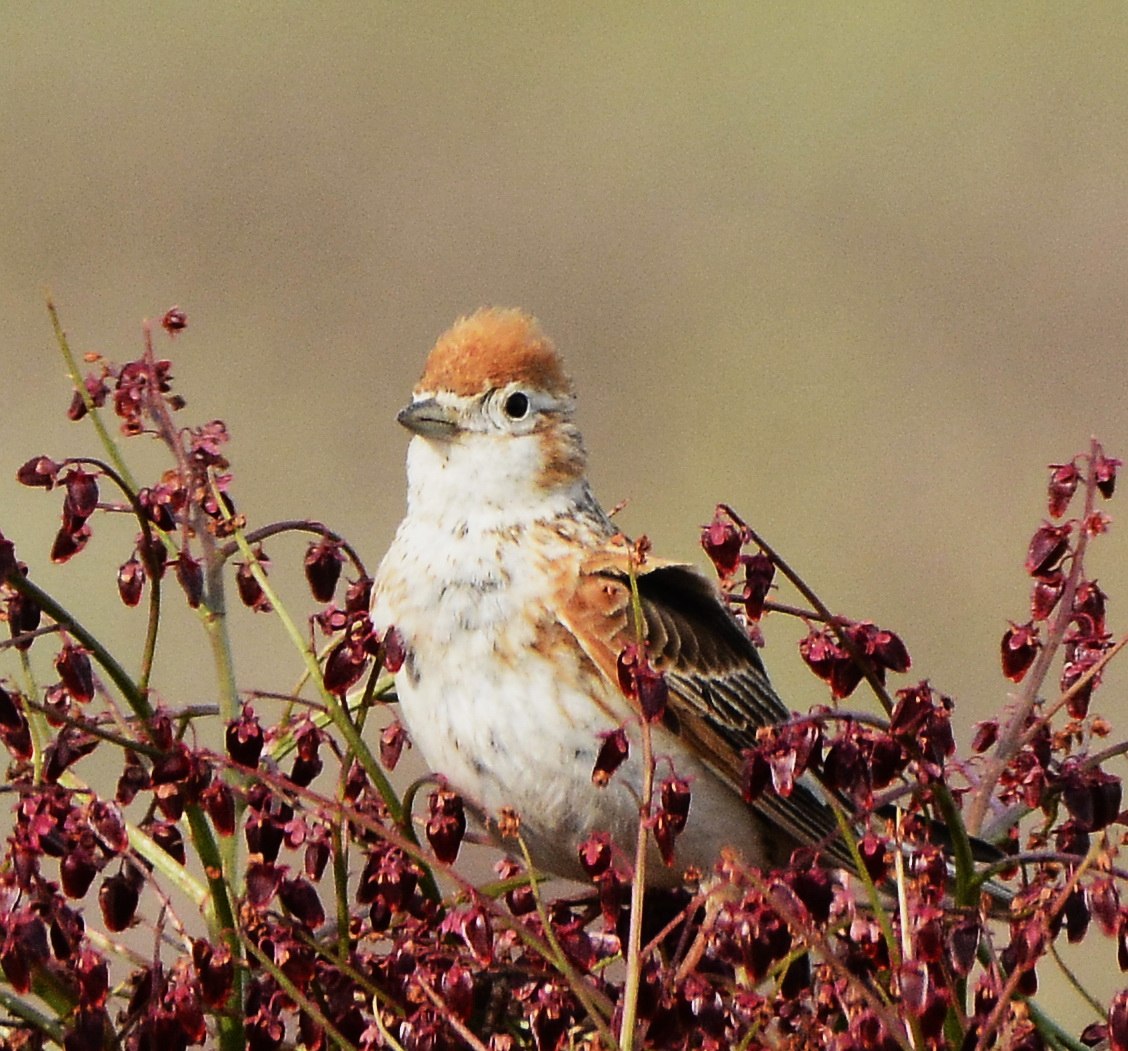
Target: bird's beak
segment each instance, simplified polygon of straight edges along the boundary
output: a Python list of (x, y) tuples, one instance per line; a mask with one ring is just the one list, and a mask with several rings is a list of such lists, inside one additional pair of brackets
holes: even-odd
[(423, 400), (413, 401), (397, 414), (397, 421), (415, 434), (428, 438), (447, 440), (452, 439), (460, 429), (457, 412), (454, 408), (442, 404), (432, 397)]

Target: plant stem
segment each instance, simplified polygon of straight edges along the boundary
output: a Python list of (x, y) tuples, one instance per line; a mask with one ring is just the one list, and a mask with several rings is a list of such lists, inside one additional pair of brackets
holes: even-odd
[(148, 700), (114, 657), (93, 635), (50, 595), (17, 571), (7, 578), (8, 585), (34, 601), (42, 611), (49, 616), (87, 649), (118, 688), (131, 709), (148, 728), (153, 712)]
[(127, 482), (129, 488), (135, 492), (137, 488), (114, 440), (106, 429), (99, 410), (86, 387), (84, 378), (81, 373), (62, 326), (53, 300), (48, 296), (47, 307), (58, 346), (66, 364), (69, 376), (77, 392), (81, 395), (85, 407), (102, 445), (121, 478)]
[[(626, 977), (624, 983), (619, 1041), (623, 1051), (632, 1051), (635, 1039), (642, 966), (641, 937), (645, 892), (647, 857), (654, 774), (654, 761), (650, 723), (640, 707), (640, 732), (642, 747), (642, 785), (631, 895), (626, 962)], [(636, 644), (641, 654), (645, 655), (646, 636), (644, 615), (638, 585), (634, 551), (631, 550), (628, 564), (631, 593), (631, 608)]]
[(224, 869), (223, 858), (206, 817), (198, 804), (192, 803), (184, 808), (197, 854), (202, 864), (208, 884), (213, 915), (210, 924), (213, 937), (222, 938), (230, 949), (234, 963), (234, 980), (226, 1010), (216, 1015), (219, 1032), (219, 1045), (222, 1051), (245, 1051), (243, 1010), (245, 970), (242, 964), (243, 956), (242, 945), (230, 896), (231, 883)]

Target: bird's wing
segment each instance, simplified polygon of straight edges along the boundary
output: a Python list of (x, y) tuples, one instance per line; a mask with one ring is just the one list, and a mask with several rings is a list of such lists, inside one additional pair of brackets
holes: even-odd
[[(738, 792), (741, 784), (742, 750), (754, 746), (758, 727), (785, 722), (792, 714), (773, 689), (753, 643), (722, 600), (715, 585), (691, 566), (649, 558), (634, 570), (646, 633), (646, 651), (654, 667), (665, 674), (670, 696), (664, 725), (675, 733)], [(637, 641), (632, 610), (629, 556), (622, 546), (615, 543), (589, 558), (581, 567), (575, 586), (558, 607), (558, 617), (611, 684), (618, 684), (617, 659), (627, 645)], [(752, 805), (770, 822), (787, 833), (799, 844), (825, 845), (837, 832), (833, 813), (810, 787), (797, 782), (788, 798), (766, 790)], [(831, 851), (838, 856), (846, 848), (840, 843)]]

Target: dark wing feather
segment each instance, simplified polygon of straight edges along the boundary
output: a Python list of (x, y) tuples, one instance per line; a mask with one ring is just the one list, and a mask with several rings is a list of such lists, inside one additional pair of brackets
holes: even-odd
[[(655, 666), (665, 673), (670, 692), (668, 724), (738, 792), (740, 788), (743, 749), (754, 746), (757, 729), (789, 720), (791, 712), (774, 691), (755, 646), (720, 597), (714, 584), (690, 566), (649, 560), (635, 571), (647, 637), (647, 651)], [(583, 566), (575, 591), (561, 608), (561, 619), (607, 678), (616, 683), (616, 661), (625, 646), (635, 640), (631, 603), (629, 563), (623, 549), (608, 549)], [(830, 808), (811, 790), (799, 782), (787, 798), (768, 790), (752, 806), (771, 824), (797, 844), (816, 845), (830, 850), (837, 863), (853, 867), (846, 846), (836, 838), (836, 822)]]

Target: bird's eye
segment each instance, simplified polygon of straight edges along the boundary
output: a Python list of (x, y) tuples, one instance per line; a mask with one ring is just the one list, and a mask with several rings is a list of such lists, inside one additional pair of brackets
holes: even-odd
[(525, 393), (518, 391), (509, 395), (505, 400), (503, 408), (506, 415), (513, 420), (519, 420), (525, 417), (529, 411), (530, 405), (529, 398)]

